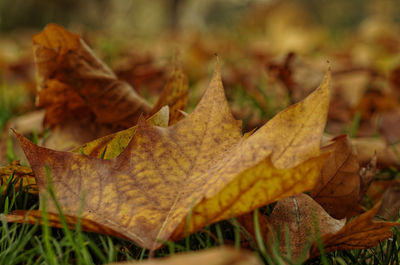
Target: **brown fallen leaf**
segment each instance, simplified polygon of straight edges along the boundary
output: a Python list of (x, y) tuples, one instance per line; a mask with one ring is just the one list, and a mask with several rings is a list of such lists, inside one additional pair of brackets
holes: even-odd
[(32, 171), (31, 168), (27, 167), (21, 166), (19, 161), (13, 161), (12, 163), (6, 166), (2, 167), (0, 167), (0, 174), (1, 184), (4, 185), (3, 191), (5, 191), (7, 185), (7, 181), (12, 175), (14, 179), (17, 179), (14, 186), (17, 191), (20, 187), (21, 181), (22, 179), (22, 187), (28, 187), (30, 192), (33, 193), (37, 193), (38, 191), (36, 184), (36, 182)]
[(135, 124), (142, 113), (149, 113), (151, 109), (150, 105), (144, 100), (126, 83), (118, 80), (114, 73), (96, 56), (79, 36), (69, 32), (62, 27), (55, 24), (49, 24), (42, 32), (33, 36), (35, 62), (36, 66), (38, 83), (38, 106), (46, 108), (45, 123), (51, 125), (56, 125), (62, 123), (71, 118), (89, 119), (94, 114), (98, 122), (129, 127)]
[[(77, 215), (84, 195), (86, 200), (81, 213), (83, 218), (91, 220), (123, 234), (140, 245), (153, 250), (161, 246), (165, 240), (182, 238), (189, 232), (195, 231), (209, 223), (240, 215), (271, 202), (312, 188), (327, 155), (320, 153), (320, 143), (326, 119), (329, 102), (329, 73), (325, 78), (320, 87), (303, 101), (281, 112), (248, 138), (242, 139), (239, 122), (233, 119), (225, 97), (218, 67), (205, 94), (196, 109), (185, 118), (176, 124), (166, 128), (155, 127), (140, 119), (135, 135), (123, 152), (115, 159), (105, 160), (73, 153), (56, 151), (34, 145), (21, 135), (17, 135), (33, 169), (42, 196), (47, 189), (46, 165), (50, 171), (53, 190), (60, 205), (66, 215)], [(53, 202), (48, 200), (46, 205), (50, 212), (57, 213)], [(189, 214), (191, 220), (186, 226)]]
[[(326, 234), (321, 237), (324, 246), (325, 252), (330, 252), (338, 250), (361, 249), (376, 246), (379, 242), (387, 239), (392, 236), (391, 228), (400, 225), (400, 223), (394, 222), (375, 221), (373, 220), (380, 206), (378, 203), (374, 208), (366, 212), (348, 223), (339, 231), (335, 233)], [(318, 256), (320, 253), (316, 243), (311, 247), (310, 256), (313, 257)]]
[[(317, 235), (323, 235), (331, 233), (335, 233), (341, 229), (345, 224), (345, 220), (338, 220), (333, 218), (316, 202), (312, 198), (305, 194), (301, 194), (283, 199), (278, 202), (268, 220), (271, 225), (271, 232), (265, 235), (267, 240), (273, 240), (269, 244), (273, 244), (276, 239), (274, 233), (280, 231), (279, 240), (280, 252), (284, 254), (288, 254), (287, 244), (289, 244), (291, 256), (293, 260), (297, 260), (305, 247), (315, 241)], [(285, 242), (286, 227), (288, 228), (289, 236), (289, 243)], [(316, 235), (316, 229), (320, 232)]]
[(360, 184), (359, 167), (356, 150), (355, 149), (346, 135), (342, 135), (332, 139), (333, 143), (330, 145), (323, 148), (332, 150), (331, 154), (321, 171), (320, 178), (310, 195), (317, 202), (333, 217), (337, 219), (341, 219), (345, 217), (352, 217), (360, 214), (362, 210), (359, 205)]
[[(220, 247), (204, 250), (194, 252), (175, 255), (151, 260), (141, 261), (140, 264), (147, 265), (185, 265), (189, 264), (194, 265), (201, 265), (205, 264), (210, 265), (259, 265), (263, 264), (259, 258), (253, 253), (249, 251), (244, 250), (240, 250), (223, 246), (225, 247)], [(139, 264), (136, 262), (121, 262), (117, 263), (113, 263), (108, 265), (134, 265)]]

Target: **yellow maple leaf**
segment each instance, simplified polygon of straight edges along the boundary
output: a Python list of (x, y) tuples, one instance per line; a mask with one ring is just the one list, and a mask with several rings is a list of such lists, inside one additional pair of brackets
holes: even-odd
[[(284, 197), (311, 189), (314, 185), (327, 155), (319, 153), (320, 142), (326, 121), (329, 102), (329, 91), (330, 77), (329, 72), (320, 87), (303, 101), (284, 110), (249, 137), (242, 137), (240, 123), (233, 118), (225, 97), (218, 67), (204, 96), (194, 111), (175, 125), (165, 128), (155, 127), (140, 118), (135, 136), (118, 157), (108, 160), (67, 152), (56, 151), (34, 145), (24, 137), (17, 135), (34, 171), (41, 194), (46, 193), (47, 183), (45, 166), (50, 169), (52, 186), (58, 201), (65, 213), (72, 216), (78, 215), (83, 198), (85, 198), (82, 217), (96, 222), (130, 238), (142, 246), (151, 249), (159, 248), (165, 240), (179, 238), (185, 235), (186, 227), (190, 232), (199, 229), (206, 224), (248, 212), (256, 208)], [(47, 201), (47, 210), (53, 213), (58, 213), (53, 202)], [(193, 208), (191, 224), (185, 223)]]

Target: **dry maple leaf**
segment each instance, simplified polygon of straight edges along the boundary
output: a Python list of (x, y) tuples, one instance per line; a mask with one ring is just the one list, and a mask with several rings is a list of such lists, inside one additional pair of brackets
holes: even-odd
[[(207, 224), (252, 211), (256, 208), (284, 197), (311, 189), (327, 156), (319, 151), (329, 103), (329, 90), (330, 78), (328, 73), (319, 88), (303, 101), (284, 110), (256, 132), (247, 138), (242, 138), (240, 123), (232, 117), (225, 97), (218, 67), (204, 96), (194, 111), (175, 125), (165, 128), (154, 127), (141, 119), (134, 137), (122, 153), (114, 159), (105, 160), (73, 153), (56, 151), (34, 145), (21, 135), (17, 135), (33, 169), (41, 194), (46, 193), (47, 183), (45, 166), (50, 169), (52, 186), (57, 199), (66, 215), (77, 215), (84, 195), (85, 199), (82, 217), (96, 222), (126, 236), (145, 248), (154, 249), (160, 247), (165, 240), (183, 237), (187, 227), (190, 233)], [(55, 206), (51, 201), (47, 201), (48, 211), (57, 213)], [(191, 215), (191, 222), (185, 226), (187, 215)]]
[[(358, 249), (369, 248), (375, 246), (380, 242), (392, 236), (391, 228), (400, 225), (400, 223), (394, 222), (374, 221), (373, 219), (377, 212), (380, 206), (379, 202), (374, 208), (366, 212), (348, 223), (341, 229), (338, 232), (322, 235), (322, 239), (325, 251), (328, 252), (339, 250)], [(317, 246), (314, 244), (310, 251), (310, 257), (318, 256), (320, 253)]]
[(322, 169), (319, 180), (314, 188), (311, 192), (311, 197), (317, 202), (333, 217), (337, 219), (341, 219), (345, 217), (352, 217), (360, 214), (362, 211), (358, 203), (359, 202), (360, 186), (359, 165), (355, 148), (352, 146), (350, 141), (346, 135), (342, 135), (332, 139), (333, 143), (330, 145), (323, 148), (332, 150), (332, 153)]
[[(280, 252), (285, 254), (288, 253), (287, 245), (290, 246), (291, 257), (295, 260), (297, 259), (308, 244), (315, 241), (317, 235), (315, 229), (319, 229), (319, 235), (323, 235), (339, 231), (345, 225), (345, 220), (338, 220), (333, 218), (316, 202), (312, 198), (305, 194), (301, 194), (283, 199), (278, 202), (268, 220), (271, 225), (271, 229), (269, 235), (265, 234), (267, 240), (271, 239), (272, 241), (276, 241), (274, 233), (280, 231), (279, 242)], [(286, 227), (288, 228), (289, 236), (289, 242), (285, 242)]]

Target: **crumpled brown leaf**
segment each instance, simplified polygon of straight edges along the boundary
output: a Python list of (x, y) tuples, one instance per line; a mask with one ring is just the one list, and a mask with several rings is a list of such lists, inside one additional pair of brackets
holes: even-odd
[(362, 211), (359, 205), (360, 186), (359, 165), (355, 148), (354, 148), (346, 135), (342, 135), (332, 139), (333, 143), (330, 145), (323, 148), (332, 150), (331, 154), (321, 171), (320, 178), (310, 195), (317, 202), (333, 217), (337, 219), (359, 215)]
[[(268, 220), (271, 225), (271, 232), (266, 237), (267, 241), (272, 239), (272, 244), (276, 239), (274, 233), (280, 231), (279, 239), (280, 253), (287, 254), (289, 250), (286, 248), (287, 244), (285, 241), (285, 229), (288, 228), (289, 236), (289, 241), (291, 257), (295, 260), (298, 258), (306, 246), (316, 240), (316, 236), (323, 235), (331, 233), (335, 233), (341, 229), (345, 224), (345, 220), (337, 220), (333, 218), (316, 202), (309, 196), (305, 194), (301, 194), (283, 199), (278, 202)], [(315, 233), (318, 228), (319, 234)]]

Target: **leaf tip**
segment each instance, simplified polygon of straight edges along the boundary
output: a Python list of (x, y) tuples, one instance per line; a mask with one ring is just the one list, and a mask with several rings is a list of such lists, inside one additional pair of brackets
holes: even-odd
[(322, 84), (326, 84), (328, 87), (329, 88), (330, 88), (331, 82), (331, 65), (329, 62), (328, 67), (328, 68), (324, 77)]
[(10, 128), (10, 129), (14, 134), (18, 141), (21, 143), (21, 141), (23, 141), (27, 140), (23, 135), (17, 132), (14, 128)]
[(33, 143), (28, 139), (24, 136), (16, 131), (17, 130), (11, 129), (12, 130), (20, 145), (28, 159), (28, 161), (30, 156), (28, 154), (33, 152), (33, 150), (36, 150), (36, 145)]
[(221, 83), (222, 86), (221, 73), (221, 69), (219, 56), (216, 53), (214, 54), (215, 58), (215, 68), (214, 72), (213, 77), (212, 79), (217, 81)]
[(57, 50), (57, 53), (61, 52), (62, 53), (70, 49), (72, 50), (77, 48), (80, 44), (80, 39), (79, 35), (70, 32), (64, 27), (54, 23), (48, 23), (41, 32), (33, 35), (32, 38), (33, 44), (43, 46), (44, 48)]

